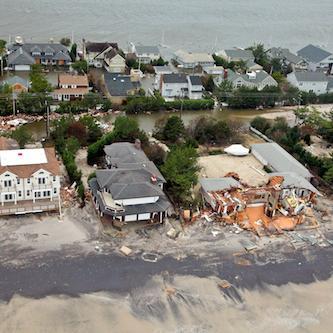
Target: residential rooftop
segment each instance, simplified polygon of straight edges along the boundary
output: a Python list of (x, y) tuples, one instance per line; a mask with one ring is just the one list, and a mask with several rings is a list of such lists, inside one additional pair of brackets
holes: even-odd
[(331, 55), (333, 54), (325, 50), (320, 47), (310, 44), (308, 45), (297, 52), (298, 56), (302, 57), (303, 58), (308, 61), (312, 62), (317, 63), (325, 59)]

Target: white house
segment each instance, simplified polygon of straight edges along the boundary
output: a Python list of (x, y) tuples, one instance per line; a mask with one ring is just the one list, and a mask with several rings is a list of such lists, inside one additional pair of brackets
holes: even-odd
[(302, 91), (307, 92), (312, 92), (318, 95), (321, 94), (325, 94), (328, 90), (328, 82), (329, 82), (328, 78), (324, 73), (320, 72), (300, 72), (296, 71), (288, 74), (287, 77), (288, 82)]
[(215, 66), (214, 65), (215, 63), (214, 59), (211, 54), (205, 53), (192, 53), (181, 50), (179, 50), (175, 52), (175, 59), (179, 64), (181, 66), (186, 69), (192, 69), (198, 66), (201, 66), (202, 68)]
[(227, 50), (222, 50), (218, 52), (217, 51), (217, 55), (223, 58), (228, 62), (237, 62), (242, 61), (246, 62), (250, 60), (254, 61), (256, 59), (255, 58), (251, 50), (237, 49), (225, 49)]
[(105, 54), (111, 51), (112, 50), (118, 51), (118, 44), (116, 43), (102, 42), (87, 42), (83, 41), (83, 47), (84, 57), (90, 66), (95, 66), (93, 67), (101, 68), (104, 66)]
[(92, 193), (95, 206), (101, 216), (108, 216), (113, 221), (120, 221), (124, 222), (152, 220), (161, 222), (166, 215), (168, 210), (171, 205), (163, 191), (163, 186), (165, 180), (152, 161), (150, 161), (142, 150), (141, 145), (138, 139), (135, 144), (127, 142), (115, 143), (104, 148), (108, 169), (96, 171), (96, 178), (91, 179), (89, 183)]
[(111, 50), (105, 53), (104, 56), (104, 67), (108, 72), (113, 73), (125, 73), (126, 67), (126, 62), (124, 58), (114, 49), (111, 49)]
[(47, 148), (43, 149), (30, 149), (0, 150), (0, 215), (24, 214), (26, 213), (48, 211), (55, 211), (59, 209), (60, 201), (60, 170), (59, 163), (55, 155), (54, 148)]
[(260, 91), (264, 89), (265, 87), (270, 86), (279, 86), (275, 79), (266, 72), (262, 70), (252, 71), (254, 72), (248, 72), (245, 74), (240, 74), (235, 72), (231, 70), (226, 69), (223, 75), (219, 76), (214, 79), (214, 83), (218, 86), (224, 81), (228, 81), (232, 83), (233, 87), (237, 89), (241, 87), (256, 88)]
[(166, 100), (171, 101), (178, 98), (201, 99), (204, 89), (199, 76), (193, 76), (182, 74), (164, 74), (161, 79), (161, 94)]
[(297, 55), (303, 58), (308, 64), (308, 69), (311, 71), (315, 71), (319, 69), (328, 69), (333, 63), (333, 54), (319, 47), (318, 47), (311, 44), (308, 45), (297, 52)]
[(133, 54), (134, 53), (138, 60), (139, 61), (144, 64), (148, 64), (153, 61), (158, 60), (161, 56), (160, 52), (157, 46), (149, 46), (139, 45), (135, 45)]
[(154, 89), (158, 90), (160, 89), (161, 81), (161, 77), (165, 74), (172, 74), (173, 72), (172, 68), (169, 66), (154, 66), (155, 75), (154, 88)]
[(59, 74), (58, 79), (58, 88), (53, 91), (52, 94), (53, 98), (59, 101), (68, 101), (72, 100), (81, 99), (89, 92), (89, 85), (88, 78), (86, 74), (82, 75)]
[(204, 67), (203, 69), (206, 74), (211, 75), (222, 75), (224, 72), (224, 68), (223, 66), (219, 66), (213, 65), (215, 66)]

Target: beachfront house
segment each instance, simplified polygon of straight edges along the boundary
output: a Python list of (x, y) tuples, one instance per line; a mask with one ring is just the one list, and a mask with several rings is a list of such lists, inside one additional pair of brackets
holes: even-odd
[(168, 66), (154, 66), (155, 76), (154, 84), (154, 88), (155, 90), (159, 90), (161, 85), (161, 79), (163, 75), (168, 74), (172, 74), (173, 72), (172, 68), (171, 67), (167, 65)]
[(43, 149), (26, 149), (0, 150), (0, 215), (6, 215), (21, 214), (48, 211), (58, 211), (60, 203), (60, 170), (59, 163), (56, 157), (54, 148), (45, 148)]
[(137, 61), (142, 63), (143, 64), (148, 64), (159, 59), (161, 56), (159, 49), (157, 46), (156, 46), (135, 45), (134, 45), (133, 49), (133, 53), (134, 53), (137, 59)]
[(194, 68), (199, 66), (203, 68), (207, 67), (211, 67), (214, 66), (215, 62), (211, 54), (205, 53), (195, 53), (187, 52), (183, 50), (179, 50), (175, 52), (174, 60), (178, 63), (180, 68), (181, 67), (187, 69), (194, 69)]
[(280, 60), (282, 67), (286, 69), (290, 67), (294, 70), (306, 70), (308, 65), (306, 61), (301, 57), (296, 55), (286, 48), (276, 47), (272, 47), (268, 52), (270, 59), (276, 59)]
[(297, 52), (297, 55), (306, 61), (308, 65), (308, 70), (313, 71), (321, 70), (321, 71), (330, 69), (332, 72), (333, 59), (333, 55), (332, 53), (325, 50), (320, 47), (310, 44), (308, 45)]
[(102, 68), (104, 65), (105, 59), (105, 55), (109, 52), (113, 50), (118, 51), (118, 44), (116, 43), (104, 42), (87, 42), (83, 39), (83, 55), (84, 59), (88, 62), (89, 66), (93, 66), (97, 68)]
[(23, 92), (28, 92), (28, 91), (30, 87), (30, 82), (27, 80), (17, 76), (13, 76), (11, 77), (10, 77), (4, 81), (1, 82), (0, 85), (1, 86), (7, 85), (11, 90), (13, 93), (15, 98), (17, 98), (18, 95)]
[(60, 74), (58, 76), (58, 88), (53, 91), (52, 95), (55, 100), (62, 101), (67, 101), (81, 99), (89, 92), (89, 85), (88, 78), (86, 74), (82, 75)]
[(246, 74), (241, 74), (225, 68), (224, 74), (214, 78), (215, 85), (219, 86), (222, 82), (227, 81), (231, 82), (234, 88), (246, 87), (251, 88), (256, 88), (260, 91), (269, 86), (277, 87), (278, 85), (275, 79), (263, 70), (259, 70), (245, 73)]
[(126, 222), (146, 221), (151, 220), (158, 222), (162, 222), (167, 215), (168, 209), (172, 206), (163, 191), (163, 187), (165, 180), (153, 162), (149, 160), (141, 148), (141, 144), (138, 139), (134, 144), (127, 142), (114, 143), (104, 148), (108, 169), (96, 171), (96, 177), (90, 180), (89, 184), (92, 194), (94, 204), (101, 217), (105, 216), (113, 221)]
[(302, 91), (307, 92), (312, 92), (318, 95), (327, 93), (330, 89), (330, 84), (329, 86), (330, 79), (325, 73), (321, 72), (310, 72), (312, 71), (306, 72), (295, 71), (288, 74), (287, 77), (288, 82)]
[(200, 77), (198, 76), (182, 74), (164, 74), (161, 79), (161, 94), (167, 101), (171, 101), (180, 98), (180, 99), (184, 98), (195, 99), (201, 99), (203, 94), (204, 89)]
[(253, 61), (254, 63), (255, 58), (251, 50), (237, 49), (228, 49), (217, 52), (216, 54), (224, 59), (228, 62), (238, 62), (242, 61), (244, 62)]
[(123, 56), (119, 54), (119, 52), (115, 49), (111, 49), (111, 50), (105, 53), (104, 56), (104, 67), (108, 72), (113, 73), (125, 73), (126, 67), (126, 61)]
[(32, 64), (37, 64), (55, 66), (66, 66), (70, 64), (71, 60), (68, 49), (61, 44), (57, 43), (16, 43), (9, 46), (8, 49), (7, 63), (9, 68), (16, 71), (30, 71)]

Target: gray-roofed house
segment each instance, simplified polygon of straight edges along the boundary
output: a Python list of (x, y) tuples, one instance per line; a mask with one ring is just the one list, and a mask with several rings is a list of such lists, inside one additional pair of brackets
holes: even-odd
[(320, 94), (324, 94), (330, 90), (328, 85), (329, 81), (329, 77), (322, 72), (315, 72), (307, 71), (305, 72), (295, 71), (288, 74), (287, 77), (288, 82), (302, 91), (308, 92), (312, 92), (318, 95)]
[(10, 87), (11, 88), (13, 93), (14, 93), (14, 97), (17, 97), (19, 93), (26, 92), (29, 90), (30, 85), (29, 81), (18, 76), (13, 76), (11, 77), (10, 77), (4, 81), (0, 82), (0, 86), (2, 85), (6, 85)]
[(201, 99), (204, 89), (202, 84), (201, 77), (196, 75), (189, 75), (177, 73), (178, 74), (168, 74), (162, 75), (161, 80), (161, 94), (167, 101), (173, 100), (179, 98), (184, 98), (186, 97), (190, 99)]
[(223, 50), (217, 53), (218, 56), (220, 56), (226, 60), (226, 61), (231, 62), (231, 61), (236, 62), (242, 61), (246, 62), (250, 60), (254, 61), (256, 59), (255, 58), (251, 50), (237, 49), (225, 49), (227, 50)]
[(297, 55), (303, 58), (308, 64), (308, 69), (312, 71), (329, 68), (333, 63), (333, 55), (332, 53), (325, 50), (320, 47), (310, 44), (308, 45), (297, 52)]
[(134, 144), (127, 142), (115, 143), (105, 147), (106, 159), (109, 169), (101, 170), (96, 170), (96, 178), (91, 179), (89, 183), (93, 196), (94, 203), (101, 216), (106, 215), (110, 216), (112, 220), (127, 222), (131, 221), (156, 220), (161, 222), (166, 215), (171, 205), (163, 191), (163, 186), (165, 180), (156, 167), (147, 157), (141, 149), (139, 141)]
[(30, 70), (31, 65), (36, 64), (48, 65), (57, 66), (65, 66), (70, 64), (71, 60), (68, 49), (61, 44), (57, 43), (26, 43), (22, 44), (14, 44), (8, 47), (9, 54), (8, 55), (8, 66), (14, 70), (19, 71), (26, 70)]
[(164, 74), (172, 74), (173, 72), (173, 68), (172, 70), (171, 66), (167, 65), (168, 66), (154, 66), (155, 76), (154, 85), (154, 89), (159, 90), (161, 87), (161, 79)]
[(161, 55), (158, 47), (156, 46), (155, 46), (135, 45), (135, 49), (134, 52), (139, 62), (140, 61), (144, 64), (148, 64), (151, 62), (159, 59)]
[(214, 66), (215, 62), (213, 57), (211, 54), (205, 53), (195, 53), (189, 52), (182, 50), (177, 50), (174, 55), (174, 59), (176, 60), (179, 65), (186, 69), (193, 69), (198, 66), (202, 67), (203, 68), (210, 67)]
[(212, 194), (210, 193), (212, 192), (223, 191), (229, 190), (235, 188), (242, 188), (242, 186), (238, 181), (231, 177), (224, 177), (220, 178), (201, 178), (199, 181), (201, 188), (201, 194), (204, 202), (211, 206), (214, 210), (216, 206), (216, 200)]
[(274, 47), (269, 50), (268, 54), (271, 59), (278, 59), (281, 61), (281, 65), (287, 69), (289, 65), (293, 70), (306, 70), (308, 65), (307, 63), (302, 57), (298, 56), (290, 51), (289, 49), (285, 48), (278, 47)]
[(101, 68), (105, 66), (106, 54), (111, 55), (109, 52), (114, 52), (114, 56), (119, 53), (118, 52), (118, 44), (116, 43), (104, 42), (89, 42), (83, 41), (83, 47), (84, 57), (90, 66), (93, 66), (97, 68)]
[(115, 73), (110, 73), (106, 72), (108, 73), (104, 73), (104, 81), (109, 94), (110, 99), (115, 103), (121, 104), (125, 100), (126, 100), (128, 96), (133, 95), (140, 87), (140, 82), (132, 82), (130, 75), (126, 75)]
[(244, 86), (250, 88), (256, 88), (260, 91), (268, 86), (279, 86), (275, 79), (263, 70), (259, 70), (251, 72), (247, 72), (246, 74), (241, 74), (225, 68), (225, 73), (222, 75), (214, 78), (214, 83), (218, 86), (224, 81), (226, 80), (231, 82), (234, 88), (239, 88)]
[(254, 156), (265, 166), (266, 166), (274, 172), (293, 172), (300, 176), (301, 176), (310, 181), (312, 177), (312, 175), (309, 170), (305, 167), (291, 155), (279, 145), (274, 142), (272, 143), (267, 143), (253, 144), (251, 147), (251, 151)]

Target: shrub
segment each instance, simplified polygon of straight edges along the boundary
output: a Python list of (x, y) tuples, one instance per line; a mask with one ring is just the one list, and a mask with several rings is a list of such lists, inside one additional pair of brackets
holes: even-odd
[(254, 128), (261, 132), (261, 133), (265, 134), (267, 130), (271, 127), (270, 123), (266, 118), (258, 116), (257, 116), (251, 121), (250, 125)]

